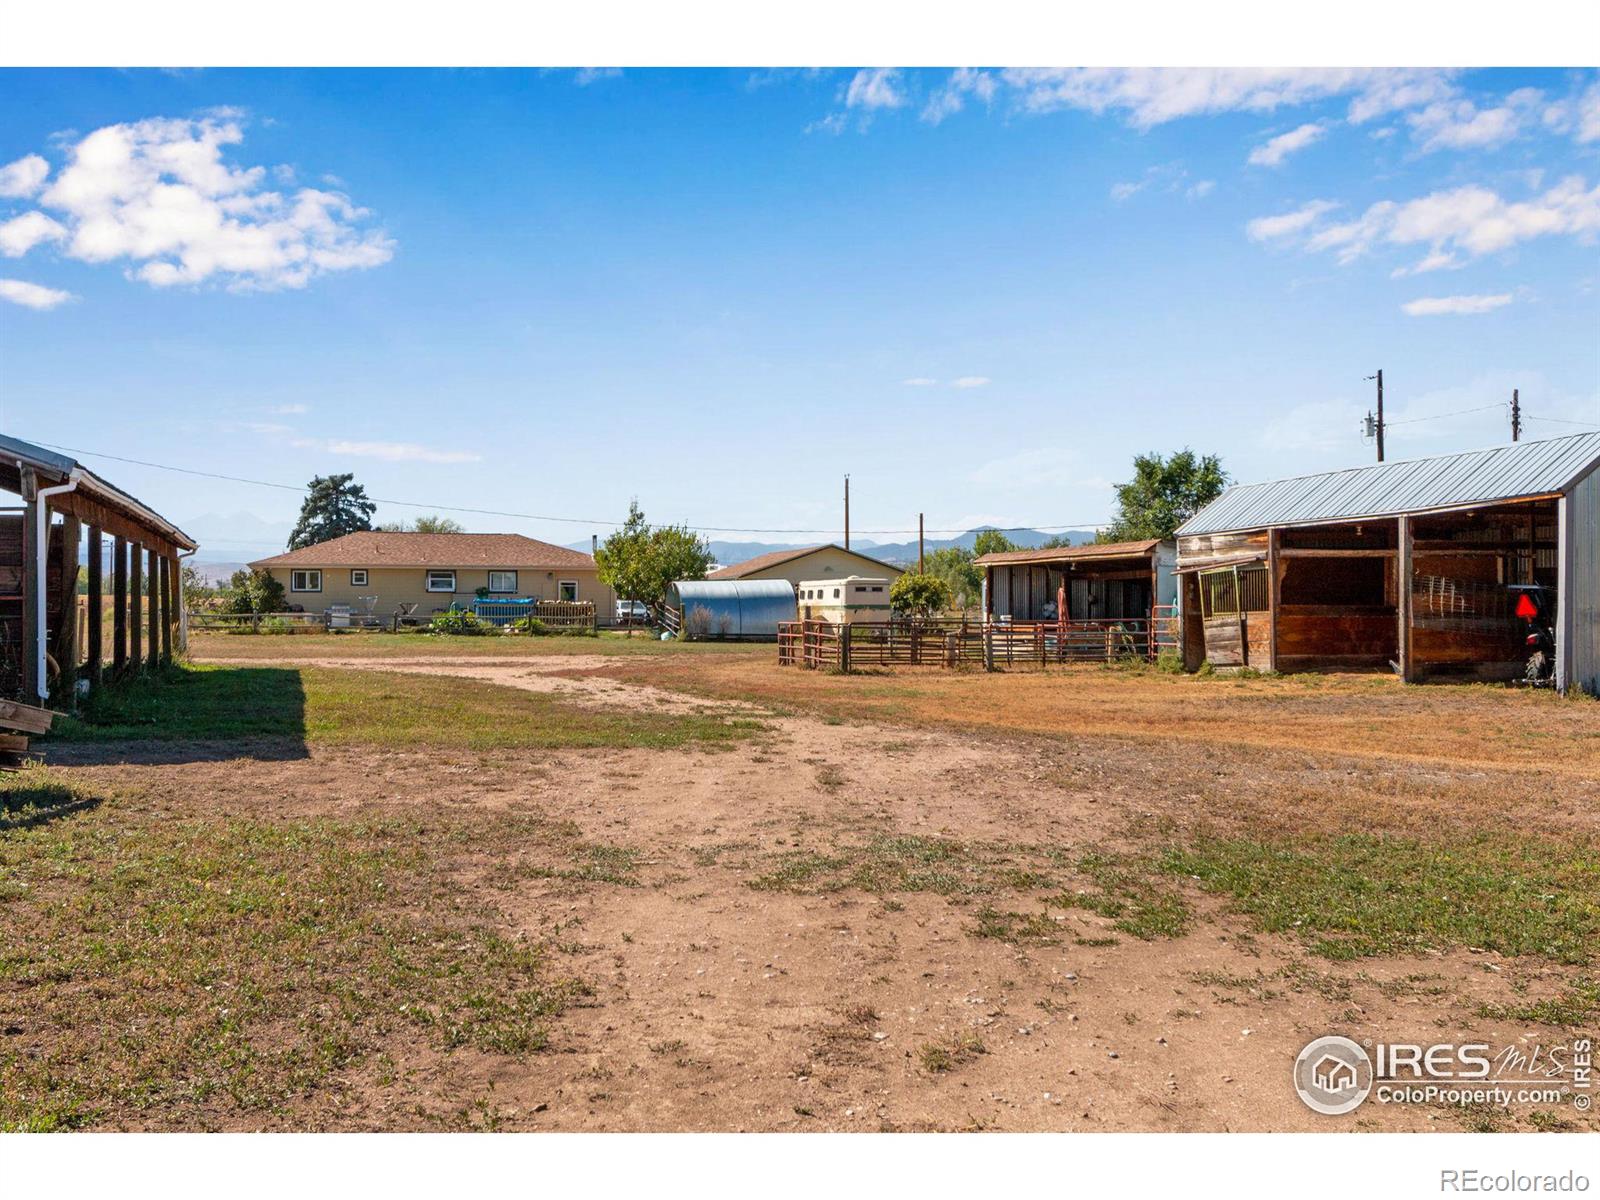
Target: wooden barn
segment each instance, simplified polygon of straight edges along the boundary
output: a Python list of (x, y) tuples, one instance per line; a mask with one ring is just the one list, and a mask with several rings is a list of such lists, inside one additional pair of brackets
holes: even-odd
[[(975, 559), (984, 572), (984, 615), (1020, 622), (1069, 620), (1074, 621), (1146, 620), (1175, 603), (1174, 544), (1169, 540), (1145, 540), (993, 553)], [(1066, 613), (1058, 612), (1061, 599), (1066, 600)]]
[[(20, 498), (20, 504), (0, 509), (0, 700), (69, 705), (81, 678), (96, 686), (106, 675), (170, 661), (180, 636), (180, 556), (196, 549), (195, 541), (145, 505), (65, 455), (10, 437), (0, 436), (0, 487)], [(81, 603), (77, 592), (80, 560), (88, 563), (87, 603)], [(111, 579), (104, 579), (105, 543), (111, 544)]]
[(1394, 669), (1408, 681), (1440, 676), (1515, 679), (1526, 656), (1514, 584), (1538, 584), (1555, 594), (1556, 686), (1600, 690), (1600, 432), (1558, 438), (1230, 488), (1176, 531), (1185, 665), (1249, 666), (1274, 670)]

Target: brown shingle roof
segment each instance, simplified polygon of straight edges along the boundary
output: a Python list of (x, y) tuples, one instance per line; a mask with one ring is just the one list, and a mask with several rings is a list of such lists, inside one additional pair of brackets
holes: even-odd
[(516, 534), (496, 533), (431, 533), (364, 531), (345, 535), (318, 544), (252, 562), (251, 567), (323, 567), (524, 568), (545, 567), (594, 568), (594, 561), (589, 555)]
[(977, 565), (998, 565), (1038, 563), (1144, 555), (1160, 544), (1158, 539), (1111, 543), (1092, 543), (1079, 546), (992, 553), (974, 559)]
[(821, 544), (808, 546), (793, 547), (756, 556), (742, 562), (721, 568), (707, 575), (707, 579), (737, 579), (781, 565), (820, 550), (835, 549), (900, 574), (901, 569), (853, 550), (847, 550), (836, 544)]

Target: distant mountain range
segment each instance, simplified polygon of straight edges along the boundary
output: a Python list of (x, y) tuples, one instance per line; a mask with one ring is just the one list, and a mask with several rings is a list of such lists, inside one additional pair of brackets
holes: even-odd
[[(709, 546), (718, 563), (724, 566), (736, 564), (767, 553), (798, 549), (809, 543), (736, 542), (712, 540)], [(852, 548), (870, 557), (899, 566), (915, 565), (918, 548), (916, 540), (894, 543), (879, 543), (868, 539), (852, 538)], [(973, 548), (978, 534), (993, 527), (986, 526), (973, 529), (953, 538), (926, 538), (923, 547), (927, 553), (947, 547)], [(1006, 531), (1005, 536), (1020, 548), (1030, 549), (1038, 547), (1058, 535), (1028, 529)], [(1095, 541), (1095, 529), (1072, 529), (1062, 533), (1074, 546)], [(569, 544), (569, 548), (587, 553), (591, 548), (587, 542)]]

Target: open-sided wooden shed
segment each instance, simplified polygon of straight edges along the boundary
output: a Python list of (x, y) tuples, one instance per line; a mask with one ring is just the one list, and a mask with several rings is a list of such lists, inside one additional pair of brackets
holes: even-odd
[[(0, 511), (0, 697), (36, 704), (73, 697), (81, 677), (95, 687), (107, 674), (170, 661), (180, 635), (180, 556), (195, 550), (197, 544), (175, 525), (67, 455), (0, 434), (0, 487), (20, 497), (20, 504)], [(82, 606), (87, 629), (79, 631), (78, 566), (87, 539), (87, 604)], [(102, 628), (104, 592), (111, 593), (109, 648)], [(111, 588), (104, 588), (104, 542), (111, 542)]]
[(1519, 672), (1524, 624), (1515, 614), (1511, 584), (1541, 584), (1556, 596), (1556, 685), (1600, 689), (1600, 433), (1585, 434), (1230, 488), (1177, 530), (1185, 663), (1283, 670), (1394, 668), (1408, 681), (1440, 675), (1509, 679)]

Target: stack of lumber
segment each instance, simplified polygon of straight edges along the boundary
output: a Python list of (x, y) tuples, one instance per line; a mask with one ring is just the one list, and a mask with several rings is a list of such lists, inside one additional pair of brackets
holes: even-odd
[(50, 728), (55, 714), (51, 710), (24, 704), (16, 701), (0, 699), (0, 770), (15, 769), (38, 754), (29, 752), (29, 734), (45, 734)]

